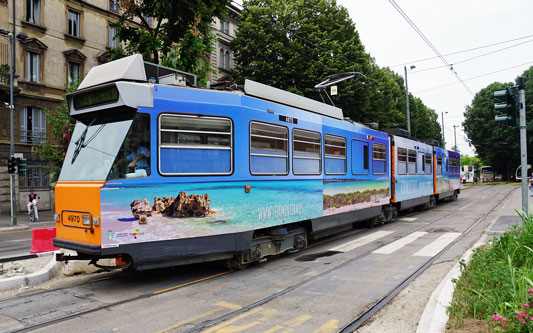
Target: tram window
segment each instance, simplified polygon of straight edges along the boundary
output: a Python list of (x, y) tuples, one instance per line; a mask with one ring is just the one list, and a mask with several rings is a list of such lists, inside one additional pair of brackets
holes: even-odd
[(276, 125), (256, 122), (250, 122), (250, 168), (251, 174), (256, 175), (268, 174), (269, 175), (284, 175), (288, 174), (288, 128)]
[(339, 174), (346, 174), (346, 163), (347, 159), (346, 150), (346, 138), (342, 137), (325, 134), (324, 137), (324, 154), (325, 170), (325, 174), (333, 174), (331, 175)]
[(425, 174), (432, 174), (432, 154), (428, 153), (426, 153), (425, 156)]
[(321, 135), (320, 133), (297, 129), (293, 129), (293, 173), (296, 175), (314, 175), (321, 174)]
[(369, 173), (369, 146), (368, 142), (355, 139), (352, 139), (351, 164), (352, 174), (357, 175), (365, 175)]
[(385, 174), (386, 172), (386, 146), (383, 144), (373, 143), (373, 174)]
[(415, 150), (408, 150), (408, 173), (411, 174), (416, 174), (417, 170), (416, 169), (417, 155)]
[(442, 173), (442, 156), (437, 156), (437, 175), (441, 175)]
[(425, 161), (424, 159), (425, 155), (423, 152), (419, 152), (418, 155), (417, 162), (417, 166), (418, 174), (425, 174)]
[(128, 178), (143, 177), (149, 176), (151, 172), (150, 163), (150, 116), (147, 114), (137, 113), (113, 163), (107, 178), (108, 180)]
[(398, 158), (397, 159), (397, 170), (398, 174), (407, 174), (407, 149), (403, 148), (398, 148), (397, 151)]
[(165, 114), (160, 117), (159, 126), (160, 131), (159, 162), (160, 172), (165, 175), (224, 175), (231, 174), (233, 165), (232, 148), (232, 123), (230, 119), (220, 117), (198, 116)]
[(445, 169), (447, 173), (449, 170), (449, 163), (448, 161), (449, 159), (445, 157), (444, 160), (445, 160), (445, 164), (446, 168)]

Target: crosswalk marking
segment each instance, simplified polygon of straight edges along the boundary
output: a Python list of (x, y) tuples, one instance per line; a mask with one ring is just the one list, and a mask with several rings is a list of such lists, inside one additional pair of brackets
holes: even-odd
[(400, 221), (404, 221), (411, 222), (416, 220), (419, 219), (415, 217), (413, 218), (406, 217), (398, 219)]
[(444, 234), (431, 243), (426, 246), (414, 254), (414, 256), (423, 256), (432, 257), (439, 253), (443, 249), (461, 235), (461, 233), (450, 232)]
[(346, 252), (367, 244), (372, 242), (378, 239), (387, 236), (395, 231), (378, 231), (371, 234), (354, 240), (340, 245), (329, 249), (329, 251)]
[(391, 243), (385, 246), (374, 251), (373, 252), (373, 253), (382, 254), (390, 254), (400, 249), (406, 245), (411, 243), (417, 239), (427, 234), (427, 232), (414, 232), (410, 234)]

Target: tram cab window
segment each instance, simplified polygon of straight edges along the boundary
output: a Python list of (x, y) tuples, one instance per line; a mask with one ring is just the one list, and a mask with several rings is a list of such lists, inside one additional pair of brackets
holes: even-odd
[(226, 175), (231, 174), (233, 167), (232, 147), (233, 141), (232, 136), (233, 132), (232, 121), (228, 118), (205, 116), (198, 116), (171, 114), (164, 114), (160, 116), (159, 125), (160, 144), (159, 149), (159, 171), (164, 175)]
[(398, 174), (402, 175), (403, 174), (407, 174), (407, 149), (398, 147), (397, 152), (397, 170)]
[(373, 143), (373, 154), (372, 152), (373, 160), (373, 174), (385, 174), (386, 172), (386, 146), (383, 144)]
[(288, 174), (288, 128), (281, 126), (271, 124), (256, 122), (250, 122), (250, 170), (252, 175), (284, 175)]
[(425, 174), (432, 174), (432, 154), (428, 153), (425, 153)]
[(151, 154), (150, 149), (150, 116), (147, 114), (137, 113), (127, 134), (117, 154), (107, 178), (108, 180), (117, 179), (144, 177), (149, 176), (151, 172), (150, 159)]
[(418, 154), (417, 161), (417, 166), (418, 174), (422, 174), (421, 175), (425, 174), (425, 162), (424, 158), (425, 154), (423, 152), (419, 152)]
[(321, 174), (321, 134), (317, 132), (313, 132), (299, 129), (293, 129), (293, 173), (296, 175), (314, 175)]
[(346, 138), (327, 134), (324, 134), (324, 146), (325, 174), (346, 174)]
[(417, 172), (417, 168), (416, 164), (417, 160), (417, 155), (415, 150), (408, 150), (408, 173), (411, 174), (416, 174)]
[(442, 173), (442, 156), (437, 156), (437, 175), (441, 175)]

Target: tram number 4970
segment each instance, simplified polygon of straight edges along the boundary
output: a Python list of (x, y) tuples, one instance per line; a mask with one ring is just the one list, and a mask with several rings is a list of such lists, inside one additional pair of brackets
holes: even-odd
[(69, 214), (67, 217), (67, 219), (68, 221), (73, 223), (76, 222), (74, 223), (79, 223), (80, 221), (80, 217), (79, 215), (75, 215)]

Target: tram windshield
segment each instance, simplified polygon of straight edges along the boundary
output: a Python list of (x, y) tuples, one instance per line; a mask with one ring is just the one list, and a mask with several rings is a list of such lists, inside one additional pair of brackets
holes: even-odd
[(87, 124), (77, 121), (59, 177), (59, 181), (103, 181), (107, 179), (115, 179), (146, 176), (150, 174), (149, 158), (150, 152), (149, 115), (137, 113), (134, 117), (107, 122), (99, 122), (95, 119)]

